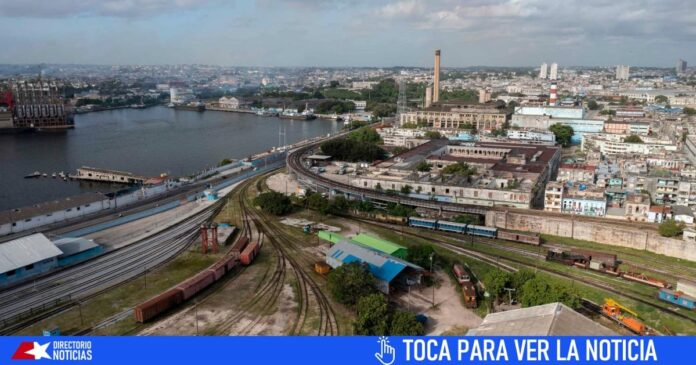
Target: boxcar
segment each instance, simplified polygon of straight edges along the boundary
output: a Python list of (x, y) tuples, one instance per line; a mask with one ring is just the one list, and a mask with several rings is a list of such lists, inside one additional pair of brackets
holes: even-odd
[(209, 286), (216, 280), (212, 272), (206, 270), (187, 280), (180, 284), (178, 287), (182, 292), (184, 301), (192, 297), (199, 292)]
[(249, 240), (247, 236), (240, 236), (232, 246), (230, 249), (231, 252), (235, 252), (240, 253), (243, 251), (247, 244)]
[(667, 289), (660, 289), (658, 295), (659, 299), (663, 300), (682, 307), (687, 308), (692, 310), (696, 308), (696, 299), (681, 292), (674, 291)]
[(381, 214), (376, 214), (374, 218), (378, 221), (387, 223), (403, 225), (407, 224), (407, 218), (405, 217), (389, 215)]
[(425, 228), (432, 229), (436, 229), (437, 227), (437, 220), (422, 218), (418, 218), (410, 217), (408, 220), (409, 225), (415, 227)]
[(468, 234), (487, 237), (492, 238), (496, 238), (497, 236), (497, 228), (475, 225), (467, 225), (467, 234)]
[(256, 241), (249, 243), (242, 253), (241, 252), (240, 259), (241, 263), (246, 266), (251, 264), (258, 253), (259, 249), (259, 245), (257, 241)]
[(224, 260), (225, 264), (226, 272), (229, 272), (237, 265), (239, 254), (235, 253), (232, 253), (227, 256), (226, 256)]
[(134, 309), (134, 314), (137, 322), (144, 323), (174, 307), (184, 301), (182, 292), (176, 288), (172, 288), (138, 305)]
[(465, 233), (466, 231), (467, 224), (460, 223), (447, 221), (438, 221), (437, 224), (437, 228), (443, 231), (459, 233)]
[(540, 245), (540, 239), (538, 234), (527, 232), (520, 232), (510, 231), (499, 229), (497, 237), (501, 239), (524, 243), (535, 245)]
[(213, 274), (214, 280), (215, 281), (216, 281), (223, 277), (226, 272), (226, 263), (224, 259), (224, 258), (219, 261), (210, 267), (207, 271)]

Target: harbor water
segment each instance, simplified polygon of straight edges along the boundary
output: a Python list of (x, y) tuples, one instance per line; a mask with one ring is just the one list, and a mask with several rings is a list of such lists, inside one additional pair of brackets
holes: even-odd
[[(288, 144), (340, 130), (342, 123), (324, 120), (303, 121), (228, 112), (210, 111), (202, 112), (179, 110), (163, 107), (154, 107), (145, 109), (123, 109), (76, 115), (74, 129), (63, 132), (39, 133), (0, 134), (0, 211), (29, 205), (91, 191), (108, 192), (123, 186), (100, 183), (69, 181), (50, 177), (53, 172), (74, 173), (79, 166), (86, 166), (126, 171), (145, 176), (156, 176), (162, 173), (178, 176), (190, 175), (207, 167), (215, 166), (224, 158), (241, 159), (283, 143)], [(29, 179), (23, 177), (35, 171), (46, 172), (49, 176)]]

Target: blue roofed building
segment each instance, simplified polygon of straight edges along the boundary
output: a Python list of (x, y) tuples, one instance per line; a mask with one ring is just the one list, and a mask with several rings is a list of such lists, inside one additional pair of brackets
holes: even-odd
[(419, 284), (423, 270), (421, 267), (368, 247), (350, 242), (346, 240), (337, 243), (331, 247), (326, 256), (326, 263), (334, 269), (348, 263), (357, 262), (367, 264), (370, 271), (377, 279), (377, 289), (388, 295), (392, 285), (410, 285)]
[(61, 250), (43, 234), (37, 233), (12, 240), (6, 242), (0, 243), (0, 286), (16, 283), (25, 279), (41, 274), (45, 273), (57, 267), (57, 257), (63, 254)]
[(97, 244), (92, 240), (81, 238), (74, 238), (69, 237), (65, 238), (60, 238), (52, 242), (63, 252), (58, 258), (58, 266), (61, 267), (67, 266), (81, 262), (94, 257), (104, 252), (103, 247)]

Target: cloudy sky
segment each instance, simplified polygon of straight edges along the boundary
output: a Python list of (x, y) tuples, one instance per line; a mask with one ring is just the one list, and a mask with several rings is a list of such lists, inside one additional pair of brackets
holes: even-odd
[(24, 0), (0, 0), (0, 29), (3, 35), (0, 63), (173, 64), (194, 63), (230, 65), (271, 66), (426, 66), (431, 64), (433, 49), (442, 48), (444, 66), (526, 66), (555, 61), (562, 65), (608, 66), (618, 64), (673, 67), (679, 57), (696, 64), (696, 0), (640, 0), (424, 0), (420, 1), (352, 0)]

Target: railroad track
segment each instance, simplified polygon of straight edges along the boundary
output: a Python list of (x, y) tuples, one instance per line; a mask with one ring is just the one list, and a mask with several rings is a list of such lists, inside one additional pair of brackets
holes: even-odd
[(212, 218), (222, 206), (219, 202), (191, 216), (184, 222), (152, 235), (132, 244), (56, 273), (39, 279), (34, 282), (21, 285), (4, 292), (0, 302), (0, 319), (2, 326), (0, 333), (11, 333), (27, 326), (34, 322), (51, 316), (73, 307), (105, 290), (137, 278), (144, 273), (167, 262), (182, 252), (195, 240), (200, 224)]
[[(427, 236), (411, 232), (405, 231), (402, 233), (415, 237), (429, 241), (435, 245), (449, 250), (453, 252), (471, 256), (493, 265), (497, 265), (501, 268), (505, 267), (510, 270), (517, 271), (516, 267), (509, 265), (502, 266), (497, 264), (502, 260), (530, 269), (541, 271), (559, 278), (570, 279), (598, 289), (604, 290), (613, 294), (625, 297), (658, 310), (688, 321), (696, 324), (696, 319), (675, 310), (645, 299), (641, 295), (633, 293), (628, 293), (626, 289), (619, 290), (610, 285), (598, 280), (594, 280), (567, 272), (536, 266), (520, 260), (507, 257), (499, 257), (464, 248), (454, 244), (435, 239), (431, 236)], [(385, 223), (380, 223), (361, 219), (357, 219), (362, 222), (371, 225), (379, 226), (385, 228), (393, 229), (395, 226)]]

